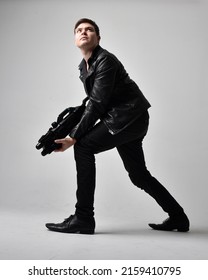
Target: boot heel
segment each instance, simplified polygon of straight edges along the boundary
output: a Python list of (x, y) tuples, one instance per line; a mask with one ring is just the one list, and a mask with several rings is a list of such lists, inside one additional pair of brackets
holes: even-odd
[(189, 230), (189, 228), (178, 228), (177, 231), (180, 232), (188, 232)]

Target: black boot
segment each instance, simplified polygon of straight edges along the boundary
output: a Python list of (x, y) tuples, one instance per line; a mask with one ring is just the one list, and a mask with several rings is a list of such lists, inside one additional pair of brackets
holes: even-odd
[(180, 232), (185, 232), (189, 231), (189, 227), (190, 225), (189, 220), (185, 213), (184, 214), (177, 216), (172, 216), (166, 219), (163, 223), (159, 224), (154, 224), (150, 223), (149, 226), (155, 230), (171, 231), (176, 230)]
[(46, 226), (49, 230), (54, 231), (66, 233), (71, 233), (90, 234), (94, 234), (95, 226), (95, 222), (94, 218), (85, 219), (81, 219), (79, 218), (75, 215), (71, 215), (70, 217), (66, 219), (61, 223), (56, 223), (58, 224), (52, 223), (47, 223)]

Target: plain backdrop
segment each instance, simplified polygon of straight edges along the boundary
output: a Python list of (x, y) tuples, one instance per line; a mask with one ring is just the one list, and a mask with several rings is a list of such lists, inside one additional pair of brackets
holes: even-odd
[[(207, 202), (207, 120), (208, 116), (207, 101), (208, 79), (207, 75), (208, 23), (208, 3), (204, 0), (107, 0), (103, 1), (37, 0), (0, 0), (0, 7), (0, 144), (1, 149), (0, 162), (0, 208), (2, 213), (23, 213), (29, 217), (37, 214), (46, 219), (53, 219), (53, 213), (61, 219), (74, 212), (76, 184), (76, 172), (72, 149), (62, 153), (54, 153), (43, 158), (35, 147), (40, 136), (45, 133), (58, 114), (67, 107), (79, 105), (85, 95), (79, 76), (78, 66), (82, 58), (80, 51), (74, 44), (73, 30), (75, 22), (82, 17), (92, 18), (99, 25), (101, 33), (101, 46), (113, 53), (121, 60), (130, 76), (137, 83), (152, 106), (150, 110), (150, 125), (149, 132), (144, 141), (144, 148), (147, 166), (151, 172), (175, 197), (184, 208), (195, 227), (207, 222), (208, 209)], [(154, 201), (131, 183), (115, 149), (96, 156), (97, 168), (97, 184), (95, 200), (96, 214), (98, 221), (104, 219), (121, 219), (125, 217), (137, 220), (159, 221), (166, 216)]]

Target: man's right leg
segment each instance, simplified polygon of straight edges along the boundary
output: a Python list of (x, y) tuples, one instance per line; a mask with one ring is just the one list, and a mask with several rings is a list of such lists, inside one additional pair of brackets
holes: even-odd
[(88, 145), (88, 141), (86, 139), (85, 141), (81, 141), (75, 144), (74, 149), (74, 155), (76, 163), (77, 177), (77, 190), (76, 192), (77, 202), (75, 206), (76, 209), (75, 214), (81, 218), (88, 219), (94, 216), (94, 195), (95, 189), (96, 173), (95, 158), (94, 153)]
[(95, 162), (95, 154), (111, 149), (125, 142), (129, 139), (129, 134), (124, 133), (121, 135), (114, 135), (110, 134), (106, 126), (101, 122), (96, 125), (79, 141), (74, 145), (74, 155), (76, 163), (77, 175), (77, 202), (75, 206), (75, 215), (72, 215), (63, 222), (58, 224), (50, 223), (46, 224), (46, 227), (51, 230), (56, 231), (72, 233), (94, 233), (95, 226), (94, 213), (94, 202), (95, 180), (96, 173)]
[(94, 213), (94, 203), (95, 181), (96, 172), (95, 161), (95, 154), (111, 149), (118, 145), (126, 141), (127, 135), (123, 135), (123, 138), (119, 135), (114, 135), (110, 134), (107, 128), (104, 123), (100, 122), (91, 129), (83, 138), (76, 142), (74, 146), (74, 155), (76, 164), (77, 174), (77, 202), (75, 206), (75, 214), (66, 219), (64, 222), (58, 224), (50, 223), (45, 226), (51, 230), (56, 231), (72, 233), (94, 233), (95, 226)]
[(63, 232), (70, 233), (76, 233), (93, 234), (95, 229), (94, 210), (94, 201), (95, 179), (95, 157), (93, 152), (88, 144), (88, 137), (83, 141), (77, 142), (74, 146), (74, 154), (76, 163), (77, 175), (77, 193), (76, 191), (77, 200), (75, 214), (66, 219), (61, 223), (47, 223), (46, 226), (49, 229), (53, 231)]

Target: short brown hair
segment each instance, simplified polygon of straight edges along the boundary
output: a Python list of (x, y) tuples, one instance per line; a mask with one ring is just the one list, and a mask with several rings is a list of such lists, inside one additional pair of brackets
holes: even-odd
[(76, 24), (75, 23), (74, 32), (74, 34), (76, 29), (80, 24), (84, 23), (88, 23), (91, 24), (94, 28), (97, 35), (98, 36), (100, 36), (100, 31), (98, 25), (92, 20), (87, 18), (83, 18), (79, 20), (78, 20)]

